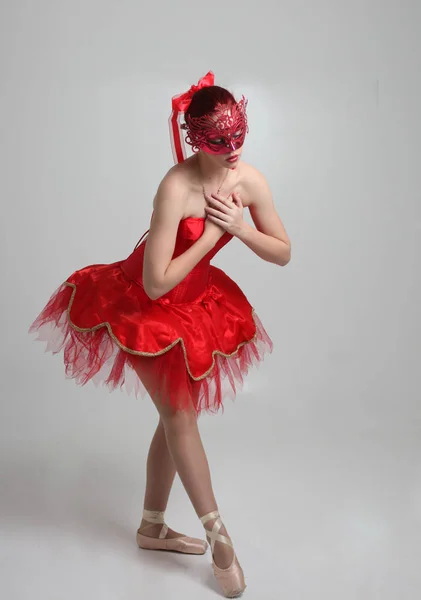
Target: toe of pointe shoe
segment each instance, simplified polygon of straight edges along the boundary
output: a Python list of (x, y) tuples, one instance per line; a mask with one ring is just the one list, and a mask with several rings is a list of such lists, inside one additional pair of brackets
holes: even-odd
[(167, 545), (168, 549), (174, 550), (180, 552), (191, 554), (196, 554), (201, 555), (206, 553), (208, 546), (207, 542), (203, 540), (196, 538), (185, 536), (178, 538), (167, 539)]
[(213, 562), (213, 568), (214, 574), (223, 592), (225, 597), (234, 598), (241, 596), (247, 586), (246, 585), (243, 571), (236, 557), (235, 557), (232, 564), (228, 568), (224, 569), (220, 568)]
[(201, 539), (184, 536), (177, 538), (166, 538), (162, 539), (149, 537), (144, 535), (138, 531), (136, 537), (137, 544), (140, 548), (152, 550), (165, 550), (179, 552), (189, 554), (205, 554), (208, 546), (207, 542)]

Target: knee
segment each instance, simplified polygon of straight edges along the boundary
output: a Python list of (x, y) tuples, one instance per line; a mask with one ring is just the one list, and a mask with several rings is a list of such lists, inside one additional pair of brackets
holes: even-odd
[(168, 433), (180, 434), (187, 433), (197, 427), (197, 415), (194, 409), (182, 409), (169, 411), (164, 414), (161, 414), (161, 420), (166, 431)]

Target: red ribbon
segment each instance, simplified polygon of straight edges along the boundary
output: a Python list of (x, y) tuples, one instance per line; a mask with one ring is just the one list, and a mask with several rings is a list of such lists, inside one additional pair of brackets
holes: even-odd
[(192, 85), (188, 91), (172, 98), (172, 113), (170, 117), (170, 124), (172, 136), (174, 158), (177, 163), (183, 161), (185, 157), (184, 147), (178, 123), (178, 115), (185, 112), (189, 106), (194, 93), (200, 89), (214, 85), (214, 75), (212, 71), (210, 71), (198, 81), (197, 85)]
[(185, 112), (190, 104), (192, 98), (195, 92), (202, 88), (207, 87), (214, 85), (214, 75), (212, 71), (210, 71), (198, 81), (197, 85), (192, 85), (188, 91), (184, 93), (177, 96), (173, 97), (172, 102), (172, 108), (177, 112)]

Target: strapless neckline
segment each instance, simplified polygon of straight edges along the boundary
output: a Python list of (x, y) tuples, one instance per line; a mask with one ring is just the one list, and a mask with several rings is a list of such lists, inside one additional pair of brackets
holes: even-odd
[[(198, 217), (190, 216), (182, 219), (180, 219), (180, 222), (188, 221), (190, 220), (197, 221), (204, 220), (206, 219), (206, 215), (205, 217)], [(153, 209), (152, 212), (152, 216), (154, 212), (154, 210)]]
[(205, 220), (206, 217), (188, 217), (181, 219), (180, 222), (191, 220)]

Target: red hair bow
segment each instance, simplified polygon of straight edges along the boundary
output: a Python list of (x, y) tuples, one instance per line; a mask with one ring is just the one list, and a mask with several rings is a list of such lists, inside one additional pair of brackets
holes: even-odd
[(188, 91), (172, 98), (172, 107), (174, 111), (181, 112), (185, 112), (190, 104), (192, 98), (195, 92), (202, 88), (207, 87), (214, 85), (214, 75), (212, 71), (210, 71), (198, 81), (197, 85), (192, 85)]
[(173, 97), (172, 100), (172, 112), (169, 119), (170, 135), (174, 159), (176, 163), (182, 162), (186, 157), (184, 142), (184, 139), (181, 133), (179, 119), (180, 115), (186, 111), (189, 106), (194, 93), (200, 89), (214, 85), (214, 73), (210, 71), (198, 81), (197, 85), (192, 85), (188, 91)]

